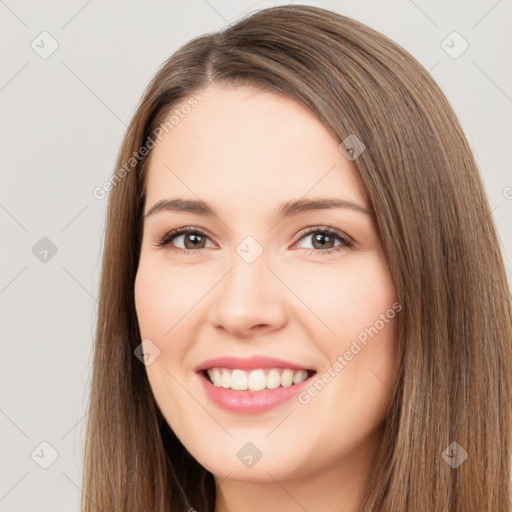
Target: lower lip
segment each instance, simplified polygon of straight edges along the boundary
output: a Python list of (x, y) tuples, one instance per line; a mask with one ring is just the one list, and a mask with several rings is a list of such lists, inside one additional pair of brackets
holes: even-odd
[(232, 412), (251, 414), (256, 414), (265, 412), (274, 408), (292, 399), (310, 384), (310, 380), (314, 375), (298, 384), (289, 386), (252, 392), (248, 391), (237, 391), (215, 386), (199, 371), (198, 375), (207, 394), (211, 400), (221, 407)]

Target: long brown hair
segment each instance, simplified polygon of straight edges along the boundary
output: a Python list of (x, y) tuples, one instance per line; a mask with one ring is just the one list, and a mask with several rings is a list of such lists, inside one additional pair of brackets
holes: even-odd
[[(134, 304), (134, 284), (140, 249), (145, 178), (152, 137), (171, 111), (211, 84), (249, 85), (286, 94), (308, 106), (340, 141), (353, 134), (367, 147), (354, 162), (367, 191), (402, 310), (399, 323), (399, 351), (396, 382), (383, 440), (359, 510), (364, 511), (435, 512), (510, 511), (511, 406), (512, 396), (512, 321), (507, 280), (495, 226), (477, 166), (458, 121), (445, 96), (425, 69), (403, 48), (363, 24), (333, 12), (311, 6), (289, 5), (261, 10), (220, 31), (198, 37), (184, 45), (165, 62), (147, 88), (126, 133), (113, 177), (105, 189), (110, 189), (84, 463), (82, 511), (130, 512), (213, 511), (215, 507), (214, 477), (194, 460), (168, 426), (153, 398), (144, 367), (133, 352), (141, 342)], [(446, 460), (455, 452), (469, 457), (457, 467)]]

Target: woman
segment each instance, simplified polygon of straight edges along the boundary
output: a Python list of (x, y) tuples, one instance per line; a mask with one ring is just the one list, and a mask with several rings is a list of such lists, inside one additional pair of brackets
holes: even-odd
[(306, 6), (284, 6), (262, 10), (217, 33), (200, 36), (182, 47), (166, 62), (148, 86), (126, 134), (111, 182), (86, 448), (82, 510), (156, 511), (299, 510), (452, 512), (510, 510), (511, 374), (511, 314), (506, 277), (492, 216), (473, 156), (452, 108), (427, 72), (404, 49), (362, 24), (324, 9)]

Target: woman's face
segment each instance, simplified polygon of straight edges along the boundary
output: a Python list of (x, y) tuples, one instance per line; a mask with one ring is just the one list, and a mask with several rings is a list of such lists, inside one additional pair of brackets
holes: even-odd
[[(287, 97), (247, 87), (210, 88), (195, 96), (197, 106), (180, 110), (179, 122), (154, 146), (148, 173), (142, 246), (135, 287), (136, 308), (144, 349), (149, 354), (146, 364), (148, 379), (161, 412), (186, 449), (216, 477), (258, 482), (307, 478), (313, 474), (331, 474), (351, 479), (370, 465), (381, 435), (382, 423), (390, 403), (397, 349), (397, 310), (395, 290), (362, 184), (351, 161), (338, 149), (338, 142), (309, 109)], [(190, 232), (166, 236), (170, 231), (189, 227)]]

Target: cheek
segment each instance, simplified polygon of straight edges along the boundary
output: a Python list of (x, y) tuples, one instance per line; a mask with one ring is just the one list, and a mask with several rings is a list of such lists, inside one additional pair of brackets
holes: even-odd
[(347, 414), (342, 421), (347, 429), (354, 418), (358, 418), (369, 426), (374, 425), (380, 421), (388, 408), (396, 363), (398, 342), (398, 317), (401, 306), (397, 303), (395, 286), (383, 256), (361, 257), (355, 265), (334, 269), (330, 267), (317, 267), (314, 273), (300, 279), (300, 294), (308, 299), (308, 305), (318, 318), (313, 317), (307, 326), (319, 325), (318, 317), (324, 326), (316, 331), (315, 342), (326, 357), (325, 373), (318, 376), (321, 381), (315, 388), (308, 390), (303, 403), (316, 400), (316, 395), (323, 395), (317, 400), (325, 402), (325, 410), (335, 411), (343, 408)]
[(393, 305), (396, 301), (395, 287), (386, 263), (381, 256), (370, 255), (366, 258), (361, 257), (356, 264), (343, 267), (319, 266), (313, 271), (295, 273), (294, 277), (290, 275), (289, 279), (296, 283), (295, 290), (298, 296), (302, 298), (313, 314), (317, 317), (314, 321), (323, 323), (322, 338), (326, 340), (330, 346), (354, 339), (367, 328), (373, 326)]
[[(189, 346), (187, 337), (182, 334), (194, 328), (187, 314), (191, 307), (198, 299), (194, 297), (200, 290), (194, 291), (194, 283), (187, 282), (190, 286), (183, 286), (176, 280), (180, 270), (170, 271), (148, 262), (142, 258), (136, 276), (134, 289), (136, 313), (139, 325), (141, 340), (149, 340), (157, 346), (160, 352), (151, 364), (146, 366), (147, 376), (155, 399), (170, 424), (170, 419), (179, 416), (180, 410), (187, 397), (183, 396), (183, 391), (179, 384), (182, 379), (179, 373)], [(174, 397), (171, 401), (168, 397)]]
[(194, 276), (189, 272), (184, 279), (178, 269), (167, 269), (152, 265), (141, 259), (135, 282), (135, 305), (142, 338), (161, 340), (172, 338), (172, 329), (182, 329), (188, 322), (187, 313), (204, 293), (203, 286), (195, 280)]

